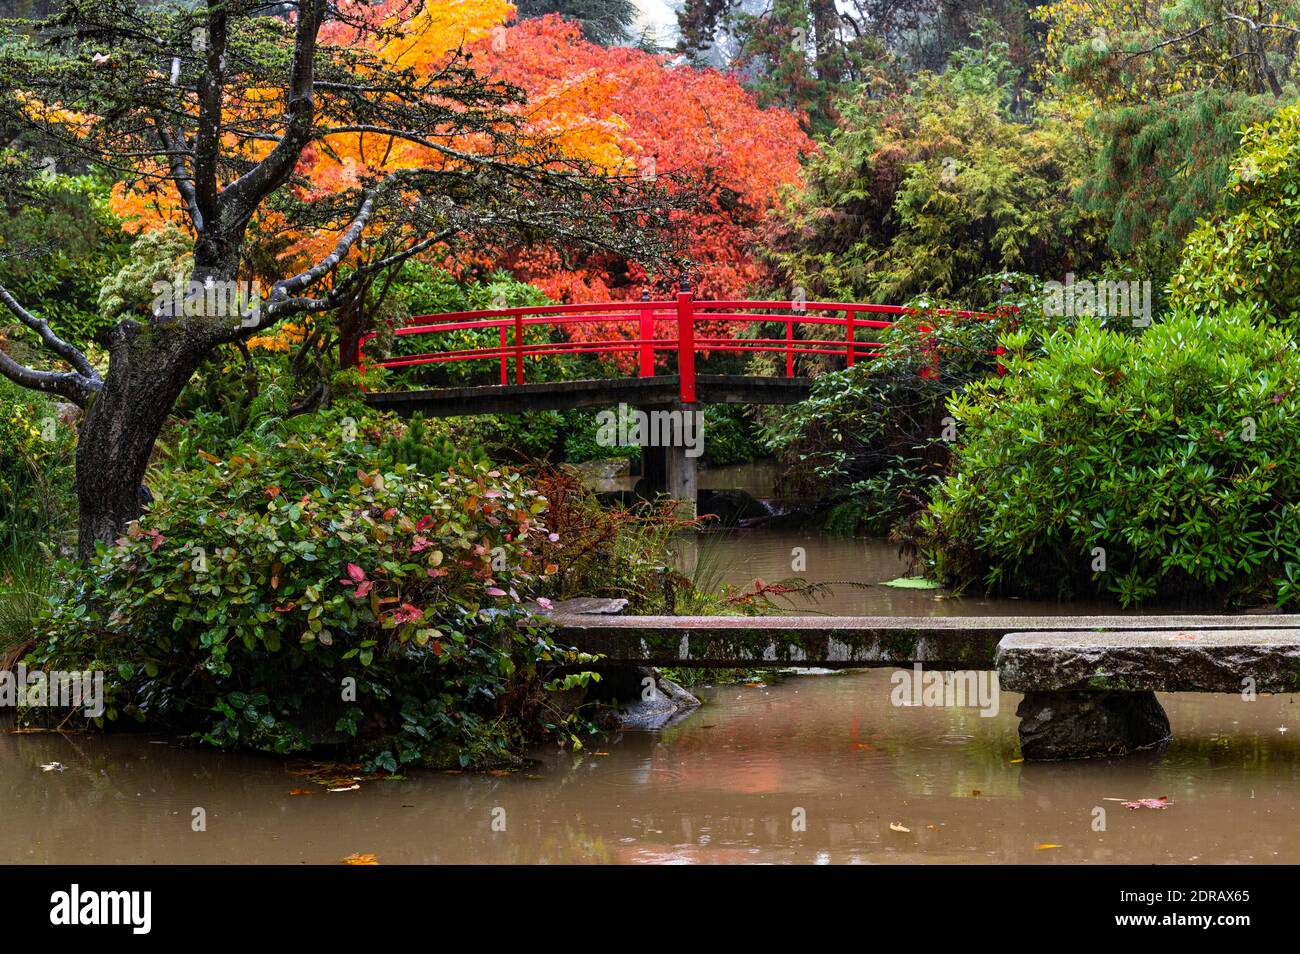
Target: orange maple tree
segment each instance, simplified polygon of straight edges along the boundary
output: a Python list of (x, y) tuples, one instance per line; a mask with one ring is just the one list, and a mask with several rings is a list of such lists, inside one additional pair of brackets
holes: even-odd
[[(507, 106), (520, 120), (524, 136), (559, 145), (563, 154), (612, 175), (651, 177), (668, 189), (689, 189), (696, 201), (670, 218), (690, 265), (690, 278), (699, 297), (736, 298), (768, 276), (753, 250), (759, 226), (784, 187), (798, 185), (801, 158), (813, 148), (792, 111), (760, 107), (736, 79), (717, 71), (674, 65), (668, 57), (630, 48), (606, 48), (584, 40), (579, 26), (554, 15), (511, 25), (515, 8), (505, 0), (428, 0), (414, 18), (403, 17), (402, 28), (386, 39), (367, 39), (388, 62), (434, 75), (458, 48), (472, 52), (474, 68), (489, 79), (508, 83), (526, 92), (526, 101)], [(332, 135), (306, 149), (298, 166), (299, 189), (313, 198), (356, 185), (362, 178), (405, 167), (437, 165), (444, 157), (440, 149), (472, 153), (484, 147), (472, 134), (426, 146), (366, 128)], [(610, 254), (588, 253), (575, 261), (548, 247), (480, 248), (470, 265), (509, 269), (559, 302), (635, 298), (652, 279), (639, 264)], [(147, 228), (166, 220), (181, 222), (178, 211), (145, 194), (124, 189), (117, 195), (118, 210)], [(379, 25), (410, 6), (411, 0), (387, 0), (365, 14)], [(321, 31), (322, 43), (358, 43), (357, 30), (328, 23)], [(280, 235), (284, 259), (316, 253), (307, 237), (286, 243)], [(660, 275), (655, 280), (663, 292), (674, 276)], [(275, 234), (278, 225), (267, 221), (259, 231)], [(598, 337), (609, 330), (579, 325)]]
[[(577, 24), (552, 16), (524, 21), (473, 46), (488, 75), (522, 86), (540, 117), (551, 126), (617, 140), (639, 175), (681, 176), (703, 186), (699, 207), (673, 215), (692, 265), (692, 281), (701, 297), (737, 297), (768, 276), (752, 252), (756, 230), (784, 187), (798, 184), (801, 158), (813, 148), (794, 113), (779, 109), (762, 109), (736, 79), (714, 70), (671, 65), (668, 57), (624, 47), (607, 48), (585, 41)], [(590, 257), (576, 267), (562, 262), (556, 254), (531, 250), (508, 255), (505, 263), (559, 301), (586, 301), (635, 296), (647, 278), (643, 271), (618, 259)]]

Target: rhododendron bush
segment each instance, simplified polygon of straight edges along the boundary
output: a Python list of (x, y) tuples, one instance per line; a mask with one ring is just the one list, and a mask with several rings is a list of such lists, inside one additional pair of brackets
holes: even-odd
[(107, 671), (105, 718), (193, 733), (211, 745), (291, 752), (332, 744), (390, 771), (405, 763), (474, 764), (508, 760), (518, 744), (546, 736), (574, 744), (565, 715), (553, 708), (544, 677), (550, 667), (589, 659), (557, 647), (522, 602), (557, 571), (537, 551), (556, 542), (543, 523), (546, 503), (517, 473), (467, 461), (433, 477), (385, 460), (368, 438), (334, 428), (325, 433), (297, 435), (267, 447), (249, 443), (222, 457), (202, 453), (206, 466), (160, 472), (149, 511), (78, 577), (82, 596), (59, 607), (34, 653), (34, 661), (56, 668), (69, 661)]

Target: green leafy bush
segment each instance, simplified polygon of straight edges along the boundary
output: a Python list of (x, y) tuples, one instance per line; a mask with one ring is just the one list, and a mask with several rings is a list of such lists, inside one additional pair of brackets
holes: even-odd
[(392, 465), (403, 464), (409, 465), (424, 476), (435, 476), (455, 468), (489, 463), (485, 454), (477, 444), (454, 441), (449, 435), (430, 433), (422, 416), (417, 413), (405, 428), (404, 433), (389, 439), (382, 446), (381, 453), (384, 460)]
[[(639, 459), (642, 449), (636, 444), (605, 446), (599, 440), (601, 429), (597, 410), (578, 409), (562, 413), (563, 460), (572, 463), (609, 459)], [(613, 409), (615, 413), (630, 419), (630, 410), (625, 407), (621, 409)]]
[(69, 421), (60, 417), (58, 404), (43, 394), (25, 390), (0, 376), (0, 669), (12, 661), (11, 653), (31, 639), (36, 621), (49, 609), (49, 601), (62, 591), (61, 579), (52, 569), (53, 560), (65, 549), (70, 550), (75, 542), (74, 432)]
[(0, 548), (9, 539), (33, 545), (37, 542), (57, 542), (58, 535), (72, 528), (75, 512), (73, 465), (75, 438), (73, 428), (60, 417), (56, 402), (42, 394), (24, 389), (0, 376)]
[(1044, 358), (1028, 353), (1029, 334), (1007, 335), (1009, 374), (971, 386), (948, 403), (959, 429), (950, 471), (920, 523), (922, 549), (936, 575), (964, 584), (979, 584), (1001, 591), (1056, 595), (1107, 594), (1130, 606), (1153, 597), (1294, 600), (1300, 592), (1300, 358), (1283, 333), (1253, 326), (1240, 310), (1222, 314), (1180, 314), (1134, 338), (1085, 322), (1047, 338)]
[(1088, 273), (1106, 256), (1103, 222), (1072, 199), (1085, 174), (1093, 147), (1082, 117), (1056, 103), (1039, 103), (1031, 119), (1013, 113), (1014, 75), (1004, 43), (992, 42), (985, 51), (962, 50), (941, 75), (919, 74), (904, 88), (872, 83), (838, 104), (840, 126), (805, 169), (806, 188), (792, 192), (769, 230), (767, 256), (775, 267), (780, 288), (804, 287), (809, 299), (902, 302), (921, 294), (961, 299), (966, 308), (985, 303), (977, 297), (982, 277), (1009, 269), (1062, 279), (1067, 272)]
[(882, 356), (859, 362), (852, 368), (817, 376), (809, 399), (790, 408), (767, 413), (762, 438), (782, 464), (784, 490), (815, 495), (830, 503), (830, 521), (837, 531), (882, 530), (893, 520), (924, 507), (926, 486), (941, 473), (949, 455), (945, 433), (946, 399), (957, 389), (996, 372), (999, 321), (961, 319), (925, 312), (906, 317), (879, 333)]
[(404, 465), (378, 466), (377, 448), (361, 439), (349, 441), (336, 430), (328, 434), (292, 436), (268, 450), (252, 445), (222, 460), (203, 452), (204, 467), (156, 474), (152, 507), (113, 548), (103, 549), (79, 582), (80, 592), (55, 611), (32, 662), (53, 667), (106, 669), (107, 720), (124, 718), (192, 732), (210, 744), (290, 752), (333, 743), (365, 756), (372, 767), (391, 770), (406, 763), (475, 764), (507, 760), (519, 744), (546, 734), (568, 740), (570, 734), (543, 685), (550, 666), (590, 659), (558, 649), (520, 603), (544, 576), (532, 548), (548, 534), (542, 523), (546, 502), (517, 475), (477, 464), (429, 478)]
[(115, 317), (102, 311), (97, 303), (102, 279), (120, 266), (129, 242), (109, 204), (110, 183), (91, 176), (54, 176), (37, 178), (31, 185), (38, 193), (19, 207), (9, 206), (0, 229), (0, 282), (21, 302), (50, 322), (55, 332), (83, 348), (99, 333), (115, 323)]
[(1300, 103), (1281, 109), (1274, 118), (1246, 129), (1225, 192), (1225, 211), (1200, 223), (1187, 239), (1181, 264), (1171, 283), (1171, 300), (1175, 306), (1219, 308), (1239, 302), (1250, 308), (1255, 320), (1283, 324), (1294, 335), (1300, 331)]
[(753, 460), (759, 453), (756, 426), (746, 406), (721, 404), (717, 405), (706, 405), (703, 412), (704, 424), (704, 444), (702, 462), (708, 466), (723, 466)]
[(115, 273), (104, 277), (100, 287), (98, 305), (102, 318), (107, 322), (114, 323), (124, 317), (146, 318), (151, 315), (158, 293), (154, 287), (159, 283), (166, 283), (170, 287), (189, 282), (193, 269), (192, 239), (175, 225), (169, 225), (163, 229), (142, 234), (132, 244), (122, 267)]

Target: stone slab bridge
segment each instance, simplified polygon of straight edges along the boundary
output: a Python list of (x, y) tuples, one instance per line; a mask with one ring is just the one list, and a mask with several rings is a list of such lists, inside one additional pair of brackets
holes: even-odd
[[(894, 305), (797, 301), (697, 300), (684, 284), (674, 299), (521, 307), (420, 316), (409, 325), (392, 330), (391, 354), (374, 355), (376, 334), (365, 335), (358, 345), (356, 363), (407, 372), (412, 388), (367, 394), (369, 405), (404, 415), (458, 416), (627, 405), (645, 411), (692, 412), (709, 403), (793, 404), (809, 396), (813, 379), (795, 375), (796, 357), (808, 355), (845, 367), (883, 354), (879, 332), (916, 310)], [(695, 504), (697, 449), (680, 440), (650, 442), (642, 438), (645, 489)], [(767, 354), (777, 359), (778, 374), (768, 376), (696, 374), (696, 360), (712, 353)], [(564, 381), (552, 380), (555, 356), (590, 355), (611, 359), (610, 368), (628, 368), (626, 376)], [(420, 387), (420, 369), (451, 363), (495, 376), (494, 383), (460, 387)], [(941, 349), (922, 320), (916, 344), (925, 357), (922, 374), (937, 374)], [(926, 313), (975, 320), (997, 319), (995, 314), (941, 309)], [(783, 329), (783, 337), (744, 337), (739, 330), (764, 325)], [(525, 381), (526, 369), (544, 380)]]
[(609, 664), (712, 668), (781, 667), (853, 668), (921, 666), (928, 671), (997, 671), (1001, 688), (1025, 694), (1018, 709), (1022, 755), (1029, 761), (1119, 755), (1161, 745), (1171, 737), (1170, 726), (1154, 692), (1222, 692), (1253, 699), (1256, 693), (1300, 693), (1300, 615), (1038, 616), (942, 617), (669, 617), (602, 615), (610, 606), (560, 606), (550, 615), (560, 642), (603, 656)]

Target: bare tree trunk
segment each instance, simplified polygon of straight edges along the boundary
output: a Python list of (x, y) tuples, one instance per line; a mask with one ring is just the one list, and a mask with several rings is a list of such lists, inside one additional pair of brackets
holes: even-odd
[(814, 33), (815, 67), (818, 78), (827, 81), (834, 81), (840, 78), (830, 60), (834, 52), (839, 24), (839, 19), (834, 0), (812, 0), (811, 5)]

